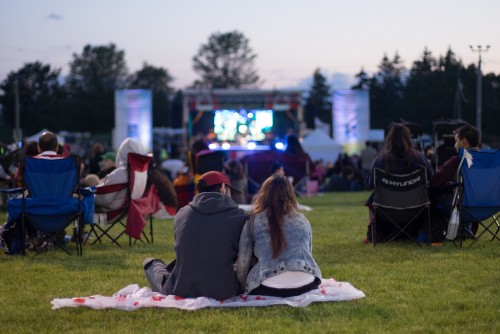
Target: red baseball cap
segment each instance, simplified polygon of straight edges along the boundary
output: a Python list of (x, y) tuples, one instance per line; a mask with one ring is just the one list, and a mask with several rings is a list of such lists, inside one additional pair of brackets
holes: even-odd
[(224, 173), (215, 171), (211, 171), (204, 173), (200, 178), (200, 180), (204, 180), (204, 181), (208, 187), (209, 186), (220, 184), (224, 184), (229, 187), (234, 191), (238, 193), (240, 192), (240, 191), (232, 187), (229, 179)]

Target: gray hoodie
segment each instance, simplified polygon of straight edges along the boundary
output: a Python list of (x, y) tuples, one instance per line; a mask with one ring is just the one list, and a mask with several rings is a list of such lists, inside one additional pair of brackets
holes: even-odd
[(239, 240), (242, 228), (246, 220), (247, 216), (230, 197), (220, 193), (208, 192), (196, 195), (190, 204), (180, 209), (176, 216), (174, 223), (176, 259), (175, 267), (163, 286), (163, 290), (168, 294), (172, 294), (183, 297), (198, 297), (202, 296), (217, 299), (225, 299), (236, 295), (241, 291), (233, 265), (237, 258)]

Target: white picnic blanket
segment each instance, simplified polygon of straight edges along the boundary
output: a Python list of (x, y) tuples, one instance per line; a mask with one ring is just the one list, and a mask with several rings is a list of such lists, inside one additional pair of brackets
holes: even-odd
[(141, 288), (136, 284), (132, 284), (120, 290), (111, 296), (104, 296), (96, 295), (88, 297), (81, 297), (57, 299), (52, 300), (52, 309), (58, 309), (64, 307), (73, 307), (84, 306), (96, 309), (103, 309), (112, 308), (130, 311), (144, 307), (156, 307), (175, 308), (187, 310), (196, 310), (208, 307), (236, 307), (255, 306), (259, 307), (273, 305), (287, 305), (295, 307), (304, 307), (313, 302), (323, 302), (342, 301), (358, 299), (365, 297), (364, 293), (346, 282), (338, 282), (333, 279), (323, 280), (319, 288), (298, 296), (285, 298), (265, 296), (243, 295), (237, 296), (229, 299), (219, 300), (204, 297), (194, 298), (184, 298), (172, 295), (165, 295), (154, 292), (148, 287)]

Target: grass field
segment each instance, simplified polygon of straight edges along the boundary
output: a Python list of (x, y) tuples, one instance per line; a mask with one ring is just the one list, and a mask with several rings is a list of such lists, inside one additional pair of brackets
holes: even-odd
[(172, 309), (140, 309), (135, 311), (97, 310), (82, 307), (51, 310), (51, 299), (95, 295), (110, 295), (130, 284), (148, 285), (142, 271), (142, 260), (147, 257), (157, 257), (168, 260), (174, 257), (172, 220), (155, 220), (155, 245), (140, 244), (121, 249), (108, 243), (94, 246), (85, 245), (83, 258), (68, 256), (61, 251), (44, 253), (36, 257), (0, 256), (0, 333), (133, 333), (207, 333), (211, 332), (258, 333), (442, 333), (500, 333), (500, 243), (483, 240), (469, 248), (457, 249), (451, 244), (435, 247), (419, 248), (409, 243), (371, 246), (361, 243), (366, 231), (367, 209), (361, 205), (369, 193), (339, 193), (300, 199), (301, 204), (310, 205), (314, 210), (305, 213), (313, 227), (313, 254), (322, 271), (324, 277), (349, 282), (366, 294), (366, 298), (347, 302), (316, 303), (304, 308), (274, 306), (262, 308), (206, 309), (187, 311)]

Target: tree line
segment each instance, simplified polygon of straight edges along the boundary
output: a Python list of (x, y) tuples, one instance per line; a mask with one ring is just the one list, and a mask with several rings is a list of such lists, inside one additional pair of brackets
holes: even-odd
[[(355, 89), (368, 89), (370, 94), (370, 127), (374, 129), (383, 129), (392, 122), (401, 120), (420, 124), (422, 131), (429, 134), (433, 133), (433, 122), (441, 120), (461, 119), (473, 125), (476, 125), (477, 73), (477, 64), (472, 64), (465, 66), (450, 48), (444, 56), (434, 57), (431, 51), (425, 48), (421, 55), (420, 59), (415, 60), (407, 70), (403, 61), (396, 51), (391, 60), (386, 54), (382, 59), (376, 72), (369, 76), (363, 68), (356, 75), (356, 83), (350, 88)], [(500, 119), (500, 76), (493, 73), (488, 73), (482, 76), (482, 133), (484, 141), (496, 146), (500, 143), (499, 129)], [(308, 127), (313, 128), (315, 116), (326, 123), (332, 122), (331, 90), (320, 70), (316, 69), (313, 75), (313, 83), (305, 103), (305, 120)]]
[[(3, 93), (0, 97), (3, 113), (3, 124), (13, 128), (15, 124), (16, 92), (19, 98), (21, 130), (28, 135), (36, 132), (45, 127), (55, 131), (65, 130), (78, 132), (109, 133), (114, 126), (114, 93), (116, 89), (152, 89), (153, 126), (183, 127), (182, 118), (183, 95), (181, 90), (175, 90), (172, 85), (174, 78), (167, 68), (153, 66), (144, 61), (142, 68), (133, 73), (129, 73), (125, 59), (125, 52), (111, 42), (107, 45), (85, 45), (81, 53), (74, 53), (70, 62), (68, 76), (62, 77), (60, 69), (38, 61), (24, 64), (20, 69), (10, 72), (0, 84)], [(362, 68), (356, 76), (356, 83), (352, 89), (370, 89), (371, 128), (384, 128), (392, 121), (404, 120), (420, 123), (424, 132), (432, 133), (432, 122), (439, 119), (461, 118), (475, 125), (476, 105), (476, 64), (464, 66), (450, 48), (444, 56), (435, 57), (425, 48), (420, 59), (414, 61), (408, 70), (397, 52), (392, 59), (384, 55), (376, 72), (369, 76)], [(255, 67), (256, 55), (250, 46), (249, 40), (240, 31), (213, 33), (192, 58), (193, 69), (200, 77), (192, 83), (192, 87), (212, 89), (217, 88), (239, 88), (258, 87), (260, 78)], [(332, 124), (331, 88), (319, 68), (313, 72), (313, 82), (304, 102), (304, 117), (307, 127), (314, 128), (316, 119)], [(483, 134), (486, 141), (498, 140), (497, 129), (500, 122), (500, 76), (489, 73), (483, 76)], [(2, 133), (2, 140), (11, 139), (11, 133)]]
[[(114, 96), (116, 89), (152, 89), (153, 125), (157, 127), (182, 127), (182, 90), (175, 91), (172, 85), (174, 78), (167, 69), (143, 63), (142, 68), (132, 74), (128, 72), (125, 57), (125, 51), (121, 50), (114, 44), (96, 46), (86, 45), (80, 54), (74, 53), (69, 64), (69, 74), (63, 78), (60, 69), (38, 61), (24, 64), (22, 68), (10, 72), (0, 86), (3, 93), (0, 98), (3, 109), (3, 123), (11, 128), (15, 127), (16, 89), (18, 93), (20, 110), (20, 127), (27, 136), (45, 128), (55, 131), (65, 130), (78, 132), (109, 133), (114, 126)], [(253, 63), (256, 57), (249, 45), (249, 41), (241, 32), (234, 31), (225, 33), (218, 32), (211, 35), (206, 43), (202, 44), (198, 52), (193, 58), (193, 68), (200, 77), (191, 86), (202, 88), (239, 88), (253, 86), (259, 79)], [(12, 133), (3, 132), (1, 139), (10, 141)]]

